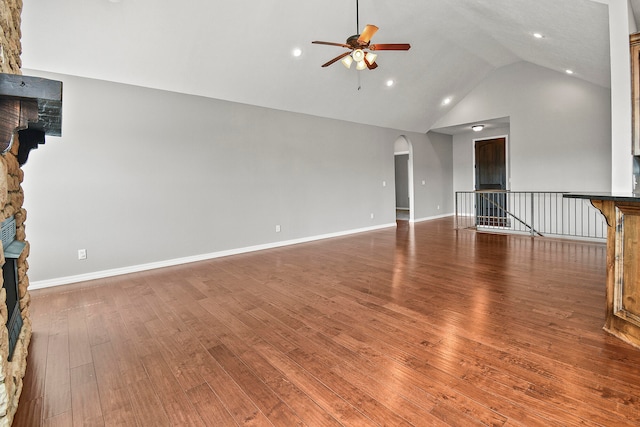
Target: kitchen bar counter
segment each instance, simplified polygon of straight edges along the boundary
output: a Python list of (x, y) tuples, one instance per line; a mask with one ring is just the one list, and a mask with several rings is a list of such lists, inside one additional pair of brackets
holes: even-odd
[(640, 203), (640, 193), (619, 193), (601, 192), (581, 193), (575, 192), (577, 193), (565, 193), (563, 196), (566, 198), (576, 198), (594, 200), (608, 201), (629, 202), (635, 202)]
[(564, 198), (576, 198), (587, 199), (605, 216), (608, 225), (607, 240), (606, 318), (604, 329), (619, 338), (635, 346), (640, 348), (640, 194), (630, 193), (595, 193), (570, 193), (564, 194)]

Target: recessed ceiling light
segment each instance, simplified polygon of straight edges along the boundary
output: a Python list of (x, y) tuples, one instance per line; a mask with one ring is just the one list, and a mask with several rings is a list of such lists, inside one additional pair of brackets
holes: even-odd
[(567, 75), (568, 74), (570, 75), (574, 74), (574, 71), (570, 69), (566, 69), (565, 71)]
[(295, 57), (300, 57), (302, 54), (302, 50), (299, 48), (294, 48), (292, 52), (292, 55)]
[(474, 132), (478, 132), (483, 130), (484, 126), (485, 125), (479, 124), (477, 125), (475, 125), (471, 126), (471, 128)]
[(448, 98), (445, 98), (442, 102), (443, 105), (447, 105), (451, 103), (452, 99), (451, 97), (446, 97)]
[(389, 87), (393, 86), (395, 82), (393, 81), (395, 80), (390, 79), (386, 81), (386, 86)]
[(533, 32), (533, 37), (539, 39), (540, 39), (544, 38), (543, 34), (536, 32), (534, 34)]

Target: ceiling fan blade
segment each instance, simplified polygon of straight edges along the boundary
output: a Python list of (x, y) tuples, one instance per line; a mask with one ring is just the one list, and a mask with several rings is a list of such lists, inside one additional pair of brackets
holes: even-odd
[(359, 44), (360, 43), (368, 43), (374, 34), (378, 31), (378, 27), (374, 25), (368, 24), (364, 29), (360, 35), (358, 39)]
[(322, 65), (322, 67), (326, 67), (331, 65), (341, 59), (345, 57), (351, 53), (352, 52), (348, 51), (344, 53), (340, 55), (339, 55), (326, 63)]
[(364, 60), (369, 70), (372, 70), (378, 67), (377, 63), (375, 62), (371, 63), (365, 58)]
[(328, 42), (320, 41), (312, 41), (313, 44), (319, 44), (326, 45), (343, 47), (351, 49), (352, 47), (349, 45), (341, 43)]
[(369, 48), (371, 50), (398, 50), (405, 51), (410, 49), (410, 44), (406, 43), (401, 43), (397, 44), (378, 44), (370, 45)]

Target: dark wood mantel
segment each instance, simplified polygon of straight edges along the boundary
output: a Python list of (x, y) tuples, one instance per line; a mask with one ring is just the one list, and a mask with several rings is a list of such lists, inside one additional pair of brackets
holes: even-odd
[(62, 110), (62, 82), (42, 78), (11, 74), (0, 73), (0, 152), (4, 152), (10, 146), (13, 135), (16, 131), (20, 132), (21, 152), (18, 157), (21, 164), (26, 162), (29, 151), (44, 142), (44, 135), (61, 136)]

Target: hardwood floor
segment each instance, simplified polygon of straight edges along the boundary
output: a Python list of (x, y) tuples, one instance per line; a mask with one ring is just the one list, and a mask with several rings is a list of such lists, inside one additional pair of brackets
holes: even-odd
[(640, 351), (603, 332), (605, 308), (605, 246), (600, 244), (454, 231), (451, 217), (372, 232), (32, 292), (33, 335), (25, 384), (14, 426), (172, 425), (377, 426), (485, 425), (500, 426), (640, 425)]

